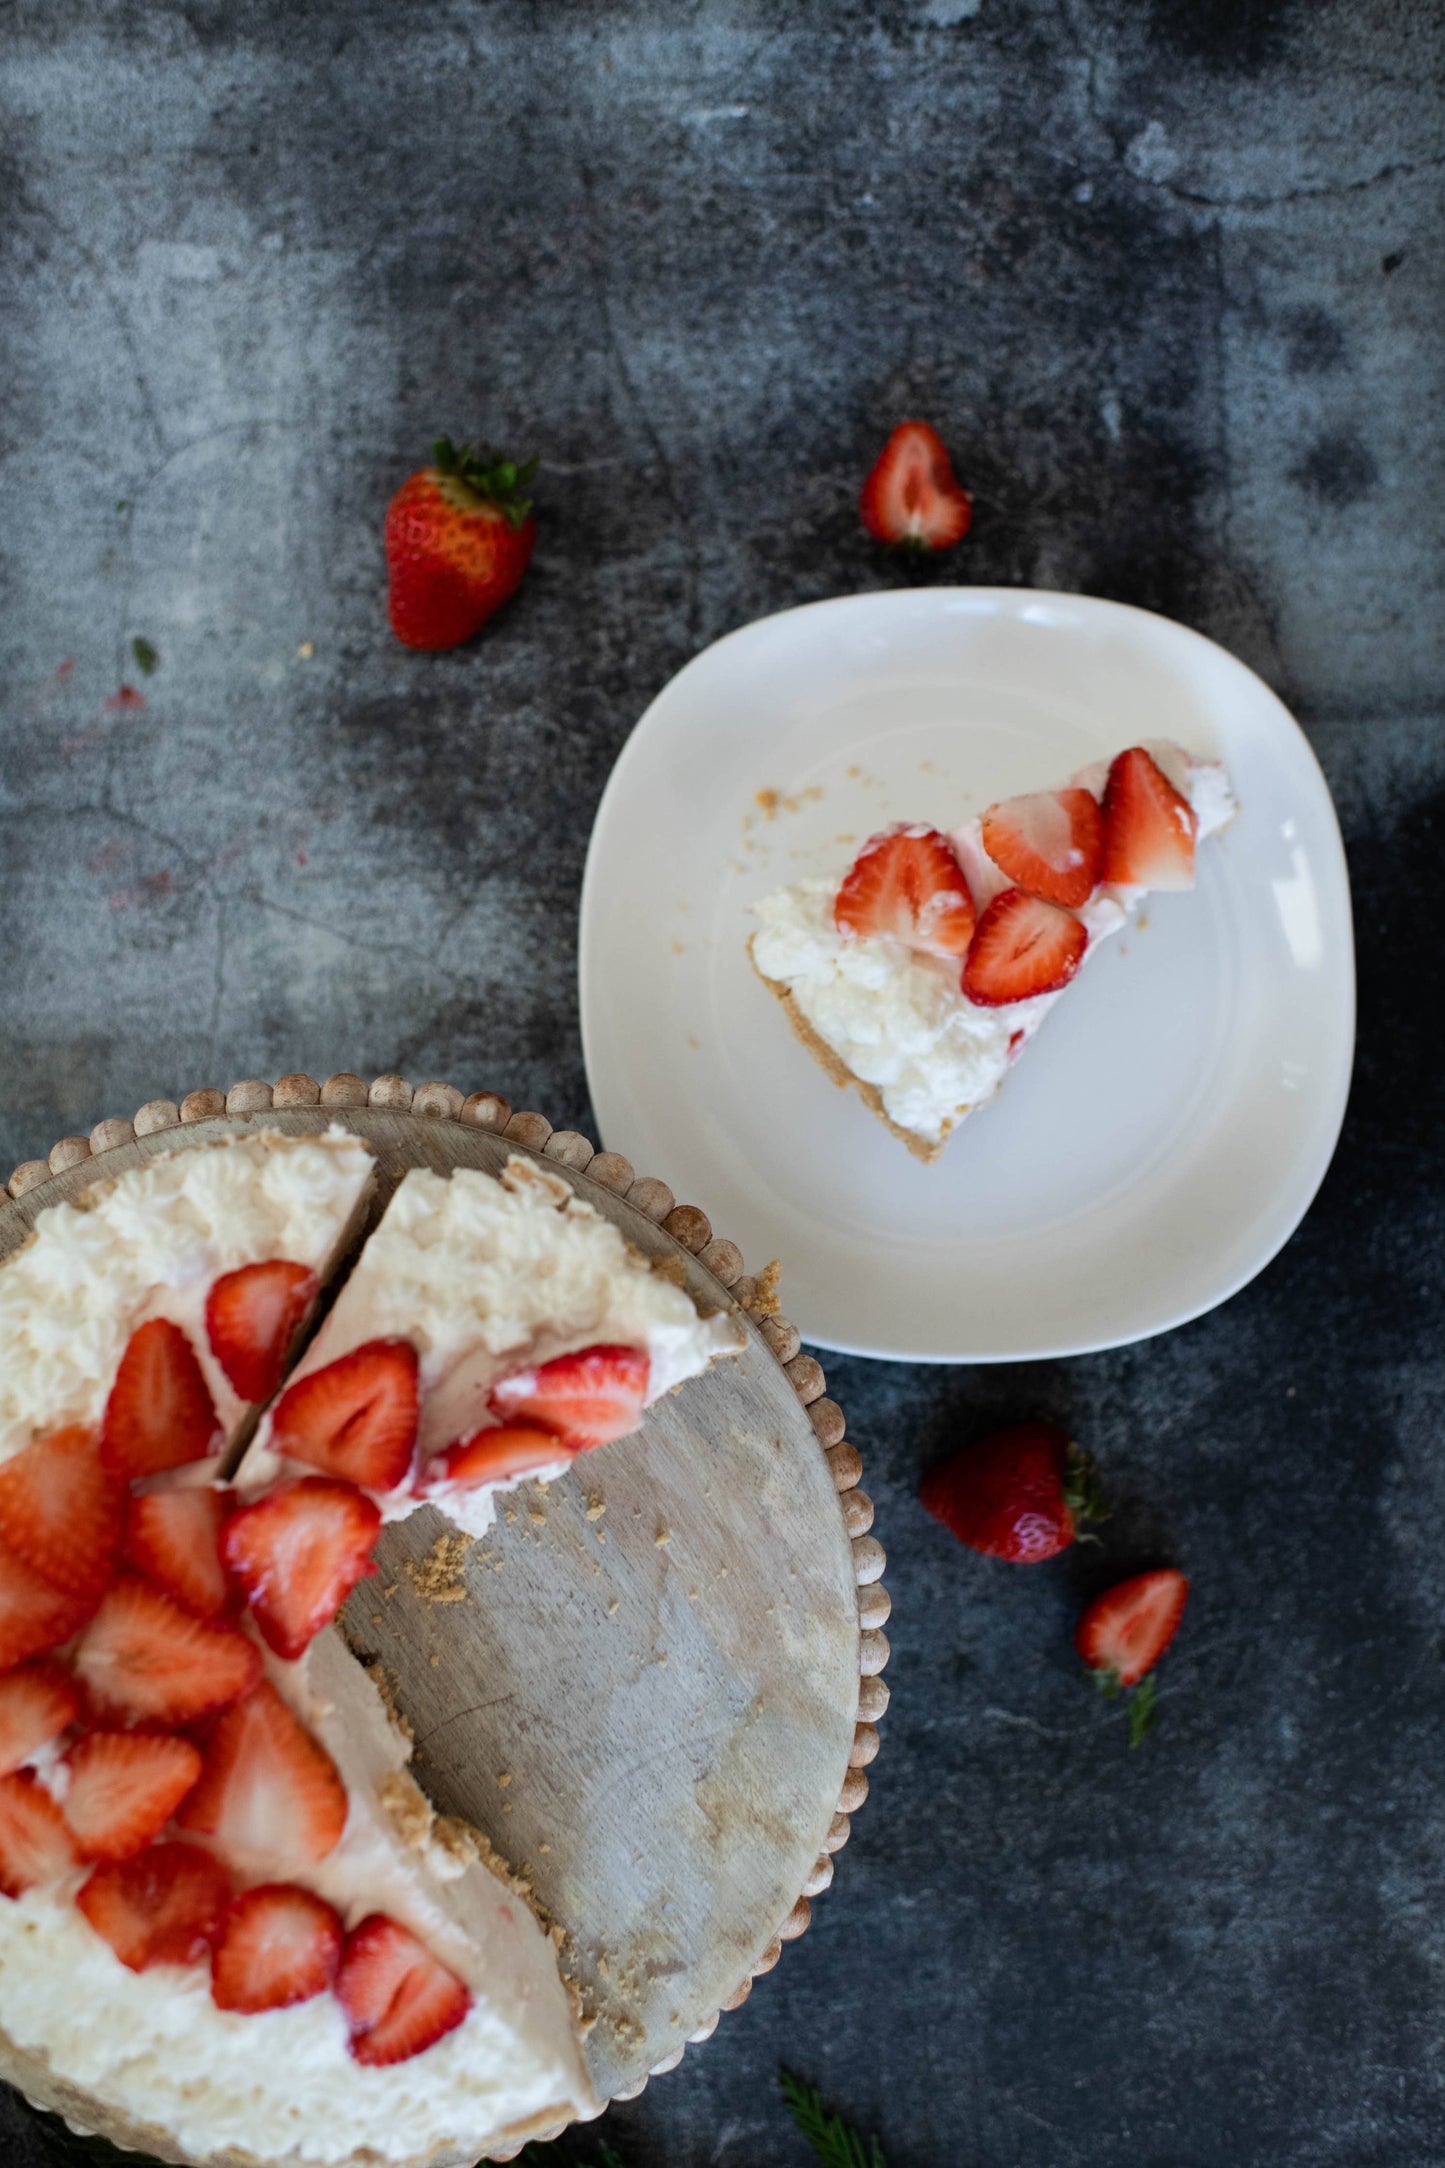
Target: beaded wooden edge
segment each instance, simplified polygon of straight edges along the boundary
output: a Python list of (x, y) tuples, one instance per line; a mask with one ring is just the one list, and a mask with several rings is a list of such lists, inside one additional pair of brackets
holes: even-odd
[[(579, 1131), (558, 1131), (536, 1110), (516, 1110), (502, 1094), (482, 1090), (465, 1097), (457, 1087), (437, 1080), (415, 1087), (395, 1073), (367, 1080), (344, 1072), (320, 1081), (299, 1072), (276, 1081), (242, 1080), (228, 1090), (198, 1089), (177, 1101), (149, 1100), (132, 1119), (110, 1118), (98, 1122), (88, 1134), (60, 1138), (46, 1158), (22, 1162), (10, 1176), (6, 1191), (17, 1200), (43, 1182), (144, 1136), (229, 1115), (250, 1116), (276, 1108), (375, 1108), (467, 1124), (499, 1134), (600, 1183), (645, 1213), (699, 1260), (753, 1319), (798, 1396), (831, 1471), (852, 1550), (860, 1626), (859, 1691), (854, 1736), (838, 1805), (815, 1865), (789, 1913), (732, 1995), (647, 2075), (659, 2076), (680, 2064), (687, 2045), (709, 2039), (724, 2011), (741, 2007), (756, 1980), (777, 1965), (784, 1943), (798, 1939), (811, 1923), (812, 1903), (834, 1880), (834, 1856), (848, 1842), (852, 1818), (869, 1795), (868, 1769), (880, 1749), (879, 1722), (888, 1707), (889, 1690), (882, 1677), (890, 1651), (884, 1629), (892, 1603), (882, 1579), (887, 1554), (871, 1533), (875, 1507), (861, 1486), (863, 1460), (847, 1437), (843, 1409), (827, 1395), (825, 1373), (815, 1357), (802, 1353), (799, 1330), (780, 1312), (769, 1280), (745, 1274), (742, 1254), (732, 1241), (714, 1235), (707, 1215), (697, 1206), (677, 1203), (668, 1184), (654, 1177), (638, 1176), (622, 1154), (598, 1151)], [(646, 2078), (612, 2098), (635, 2099), (648, 2083)]]

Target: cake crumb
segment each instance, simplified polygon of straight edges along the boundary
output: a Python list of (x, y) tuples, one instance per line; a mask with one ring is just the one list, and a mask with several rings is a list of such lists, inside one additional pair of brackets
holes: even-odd
[(767, 820), (775, 818), (782, 795), (775, 788), (764, 788), (757, 791), (754, 796), (754, 801)]
[(498, 1786), (504, 1789), (510, 1786), (512, 1781), (511, 1773), (507, 1771), (498, 1772), (497, 1780)]
[(756, 1277), (755, 1290), (751, 1299), (746, 1305), (748, 1313), (756, 1320), (778, 1315), (781, 1307), (778, 1291), (782, 1270), (781, 1263), (776, 1259), (769, 1262)]
[(607, 1615), (611, 1616), (615, 1615), (619, 1607), (619, 1599), (614, 1595), (609, 1602), (607, 1608)]
[(429, 1663), (431, 1668), (439, 1668), (440, 1664), (440, 1659), (439, 1654), (433, 1653), (429, 1658)]
[(661, 1548), (667, 1546), (670, 1542), (670, 1530), (663, 1525), (657, 1531), (654, 1537), (655, 1547)]
[(546, 1512), (535, 1505), (529, 1508), (529, 1520), (533, 1526), (544, 1526), (547, 1518)]
[(587, 1503), (586, 1514), (587, 1519), (594, 1522), (602, 1517), (606, 1511), (605, 1499), (599, 1494), (589, 1494)]
[(412, 1778), (402, 1770), (392, 1770), (387, 1774), (378, 1791), (378, 1804), (402, 1843), (410, 1849), (419, 1851), (425, 1847), (432, 1834), (435, 1817), (432, 1808)]
[(669, 1252), (649, 1259), (650, 1270), (659, 1277), (679, 1287), (685, 1286), (687, 1268), (684, 1259), (675, 1253)]
[(539, 1843), (539, 1852), (544, 1855), (550, 1854), (551, 1848), (549, 1843), (543, 1841)]
[(315, 648), (313, 641), (305, 640), (298, 644), (297, 653), (299, 658), (308, 660), (314, 658)]
[(470, 1537), (454, 1529), (439, 1535), (425, 1559), (405, 1562), (405, 1570), (423, 1601), (434, 1604), (449, 1604), (466, 1601), (465, 1564), (473, 1542)]

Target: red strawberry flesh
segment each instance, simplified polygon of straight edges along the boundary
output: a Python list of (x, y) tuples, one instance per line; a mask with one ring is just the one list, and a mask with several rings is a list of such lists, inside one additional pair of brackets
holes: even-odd
[(102, 1457), (112, 1472), (124, 1481), (147, 1476), (200, 1459), (218, 1450), (223, 1442), (215, 1407), (194, 1349), (181, 1327), (160, 1317), (138, 1327), (125, 1349), (102, 1422)]
[(287, 1660), (298, 1659), (317, 1632), (330, 1623), (357, 1582), (376, 1571), (369, 1557), (381, 1524), (380, 1509), (354, 1485), (318, 1476), (283, 1485), (235, 1515), (224, 1534), (225, 1563), (249, 1602), (256, 1625), (269, 1648)]
[(363, 2066), (385, 2066), (407, 2060), (428, 2048), (463, 2021), (473, 2000), (465, 1983), (425, 1947), (406, 1927), (386, 1914), (376, 1913), (368, 1916), (347, 1936), (335, 1989), (350, 2027), (350, 2053)]
[(220, 1923), (212, 1958), (212, 1999), (219, 2008), (249, 2013), (288, 2006), (312, 1999), (334, 1984), (344, 1939), (341, 1919), (332, 1906), (311, 1892), (293, 1884), (263, 1884), (248, 1889), (232, 1900)]
[(920, 825), (885, 831), (867, 842), (842, 881), (834, 905), (834, 924), (840, 933), (851, 936), (888, 936), (920, 952), (944, 958), (961, 957), (967, 950), (975, 928), (975, 907), (967, 881), (947, 840), (937, 831)]
[(320, 1286), (316, 1274), (302, 1264), (275, 1259), (242, 1267), (219, 1277), (210, 1290), (206, 1306), (206, 1326), (211, 1349), (240, 1399), (255, 1403), (268, 1401), (281, 1383), (285, 1359), (298, 1330), (308, 1314)]
[(953, 546), (968, 532), (972, 517), (972, 502), (954, 475), (949, 455), (937, 432), (929, 424), (914, 420), (897, 425), (864, 483), (860, 499), (860, 515), (868, 533), (885, 543), (938, 551)]
[(1101, 876), (1105, 883), (1159, 890), (1183, 890), (1193, 887), (1197, 819), (1187, 800), (1175, 789), (1151, 755), (1141, 746), (1121, 752), (1111, 765), (1103, 802), (1104, 837)]
[(1082, 923), (1068, 912), (1018, 888), (1008, 888), (995, 897), (982, 914), (962, 972), (962, 990), (969, 1000), (980, 1006), (1001, 1006), (1063, 989), (1076, 974), (1087, 948), (1087, 935)]
[(90, 1702), (102, 1717), (172, 1726), (193, 1722), (233, 1701), (253, 1684), (261, 1671), (261, 1652), (239, 1629), (204, 1623), (140, 1577), (122, 1576), (107, 1593), (75, 1650), (74, 1667)]
[(85, 1426), (71, 1426), (37, 1440), (0, 1466), (0, 1539), (55, 1586), (80, 1597), (97, 1600), (109, 1577), (123, 1517), (124, 1491), (102, 1462), (98, 1434)]
[(203, 1774), (177, 1815), (182, 1827), (217, 1839), (228, 1855), (317, 1861), (331, 1853), (341, 1836), (347, 1813), (346, 1793), (334, 1763), (268, 1681), (264, 1680), (218, 1718), (205, 1744)]
[(419, 1404), (417, 1351), (403, 1339), (371, 1341), (293, 1382), (277, 1404), (272, 1420), (271, 1444), (277, 1452), (318, 1467), (322, 1472), (375, 1491), (389, 1491), (403, 1482), (410, 1468), (416, 1439)]
[(557, 1430), (571, 1450), (578, 1451), (626, 1436), (639, 1426), (649, 1383), (650, 1361), (646, 1350), (623, 1345), (599, 1343), (499, 1381), (491, 1393), (490, 1408), (506, 1424), (524, 1420)]
[(1176, 1633), (1184, 1612), (1189, 1583), (1183, 1574), (1173, 1569), (1162, 1569), (1138, 1575), (1103, 1592), (1087, 1606), (1078, 1623), (1075, 1636), (1077, 1651), (1088, 1668), (1112, 1675), (1125, 1689), (1136, 1685), (1162, 1657)]
[(206, 1961), (231, 1893), (227, 1869), (210, 1853), (194, 1845), (171, 1841), (151, 1846), (125, 1861), (97, 1866), (79, 1892), (75, 1902), (85, 1917), (129, 1969), (138, 1973), (158, 1964), (192, 1965)]
[(200, 1776), (202, 1764), (201, 1752), (189, 1741), (175, 1736), (133, 1732), (92, 1732), (80, 1740), (67, 1757), (68, 1784), (64, 1796), (64, 1815), (83, 1857), (93, 1860), (120, 1860), (132, 1856), (155, 1839)]
[(79, 1630), (95, 1609), (95, 1597), (81, 1597), (59, 1590), (0, 1541), (0, 1671), (59, 1646)]
[(1103, 849), (1103, 819), (1097, 799), (1086, 789), (1072, 788), (1018, 797), (991, 806), (982, 817), (981, 836), (985, 852), (1016, 886), (1061, 906), (1076, 908), (1086, 903), (1098, 883)]
[(11, 1774), (69, 1726), (78, 1715), (79, 1699), (73, 1680), (58, 1664), (42, 1659), (24, 1664), (0, 1677), (0, 1776)]
[(519, 1478), (568, 1459), (573, 1449), (556, 1431), (535, 1423), (514, 1422), (483, 1429), (446, 1447), (427, 1463), (420, 1489), (427, 1495), (445, 1486), (466, 1490)]
[(77, 1853), (62, 1811), (30, 1770), (0, 1778), (0, 1894), (16, 1899), (28, 1889), (59, 1879), (76, 1865)]
[(919, 1490), (924, 1507), (966, 1545), (980, 1553), (1018, 1563), (1036, 1563), (1054, 1556), (1073, 1542), (1077, 1530), (1066, 1494), (1070, 1441), (1065, 1431), (1047, 1423), (1027, 1423), (1001, 1429), (932, 1469)]
[(192, 1485), (133, 1496), (129, 1503), (124, 1554), (128, 1563), (200, 1619), (219, 1620), (235, 1604), (220, 1555), (220, 1537), (232, 1507), (231, 1495), (213, 1485)]

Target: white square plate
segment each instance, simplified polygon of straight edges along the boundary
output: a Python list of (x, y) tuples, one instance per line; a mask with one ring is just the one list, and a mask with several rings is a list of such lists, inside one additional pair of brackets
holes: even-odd
[[(1305, 738), (1283, 705), (1248, 669), (1209, 640), (1159, 616), (1099, 600), (1024, 590), (927, 588), (836, 599), (763, 619), (717, 642), (683, 668), (646, 711), (619, 758), (597, 813), (584, 877), (580, 953), (582, 1027), (589, 1083), (604, 1142), (707, 1206), (753, 1267), (781, 1258), (787, 1309), (808, 1341), (847, 1352), (928, 1361), (1013, 1360), (1078, 1353), (1141, 1339), (1200, 1315), (1239, 1289), (1274, 1256), (1303, 1216), (1329, 1164), (1344, 1113), (1354, 1046), (1354, 967), (1348, 877), (1332, 800)], [(838, 1091), (797, 1041), (745, 954), (753, 898), (809, 872), (842, 871), (868, 834), (905, 817), (949, 829), (1001, 796), (1055, 786), (1085, 763), (1152, 736), (1226, 761), (1242, 810), (1227, 832), (1201, 846), (1196, 891), (1148, 898), (1140, 922), (1100, 948), (989, 1105), (967, 1118), (936, 1165), (918, 1164), (852, 1094)]]

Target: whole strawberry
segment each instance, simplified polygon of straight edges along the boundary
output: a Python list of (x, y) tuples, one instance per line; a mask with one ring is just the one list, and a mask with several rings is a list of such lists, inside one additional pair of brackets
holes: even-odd
[(1096, 1488), (1094, 1462), (1057, 1426), (1045, 1423), (1026, 1423), (1003, 1428), (937, 1466), (924, 1480), (920, 1494), (924, 1507), (964, 1543), (983, 1554), (1018, 1563), (1036, 1563), (1056, 1555), (1075, 1540), (1077, 1520), (1104, 1518), (1104, 1510)]
[(455, 448), (444, 436), (434, 446), (434, 464), (415, 472), (393, 496), (386, 517), (384, 539), (388, 570), (390, 623), (399, 640), (417, 650), (452, 648), (474, 635), (519, 586), (533, 549), (536, 529), (527, 491), (538, 470), (535, 458), (520, 466), (488, 446)]

